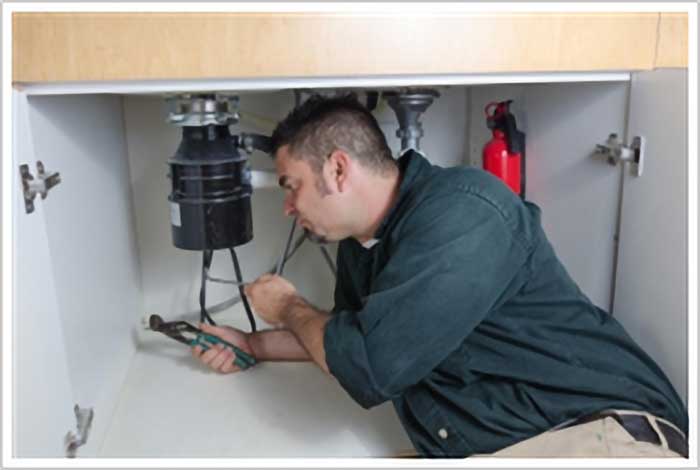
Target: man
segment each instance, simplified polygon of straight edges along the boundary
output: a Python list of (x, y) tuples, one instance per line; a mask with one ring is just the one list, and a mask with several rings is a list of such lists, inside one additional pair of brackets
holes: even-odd
[[(277, 329), (248, 334), (232, 329), (203, 326), (205, 330), (236, 343), (261, 360), (313, 360), (322, 370), (333, 375), (354, 400), (367, 409), (390, 399), (418, 453), (431, 457), (463, 457), (478, 454), (501, 456), (686, 456), (687, 411), (661, 369), (631, 339), (616, 320), (590, 302), (564, 270), (542, 230), (538, 206), (521, 200), (494, 176), (473, 168), (437, 168), (416, 152), (408, 151), (396, 162), (374, 117), (353, 98), (313, 98), (294, 110), (274, 131), (273, 140), (280, 185), (287, 191), (283, 210), (318, 240), (339, 241), (334, 309), (325, 313), (304, 300), (291, 283), (279, 276), (265, 275), (245, 288), (255, 312)], [(219, 347), (203, 353), (197, 346), (192, 354), (219, 372), (236, 372), (231, 351)]]

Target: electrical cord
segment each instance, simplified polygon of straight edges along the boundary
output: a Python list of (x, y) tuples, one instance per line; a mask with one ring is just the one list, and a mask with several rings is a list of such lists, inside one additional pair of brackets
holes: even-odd
[[(225, 310), (235, 305), (241, 301), (241, 297), (235, 296), (207, 308), (209, 314), (217, 313)], [(297, 239), (294, 245), (287, 256), (285, 262), (290, 260), (306, 239), (305, 234), (300, 234)], [(207, 280), (214, 282), (217, 282), (229, 284), (240, 285), (239, 281), (234, 281), (215, 278), (209, 276), (207, 271)], [(200, 311), (194, 311), (180, 314), (177, 318), (185, 320), (186, 319), (197, 315)], [(276, 269), (276, 265), (267, 271), (268, 274), (273, 274)], [(241, 284), (246, 285), (245, 281)]]
[[(294, 254), (307, 238), (306, 237), (304, 233), (303, 233), (298, 236), (296, 241), (295, 244), (292, 249), (288, 254), (285, 260), (285, 264), (289, 259), (291, 259)], [(274, 271), (272, 268), (269, 272), (269, 273), (273, 273)]]
[[(211, 314), (220, 312), (234, 306), (242, 300), (240, 296), (235, 296), (209, 307), (208, 309), (203, 307), (205, 296), (205, 286), (203, 280), (200, 295), (200, 310), (180, 314), (177, 318), (186, 319), (196, 315), (200, 313), (200, 322), (204, 323), (204, 317), (208, 319), (212, 325), (215, 325), (210, 315)], [(230, 284), (239, 286), (247, 284), (246, 282), (227, 280), (216, 278), (209, 276), (209, 267), (206, 266), (206, 262), (203, 262), (203, 277), (207, 280), (214, 282)], [(306, 235), (302, 233), (297, 238), (292, 248), (285, 257), (284, 262), (289, 261), (307, 239)], [(277, 266), (275, 265), (266, 272), (271, 275), (276, 272)], [(206, 317), (201, 314), (206, 311)], [(208, 263), (211, 264), (211, 258)]]
[(334, 276), (335, 277), (337, 277), (337, 272), (336, 267), (327, 249), (324, 245), (320, 245), (319, 247), (330, 269)]
[(295, 218), (292, 223), (289, 235), (283, 252), (280, 257), (275, 271), (277, 275), (282, 275), (284, 267), (286, 261), (287, 253), (289, 252), (289, 248), (291, 244), (296, 226), (297, 219)]
[[(253, 281), (243, 281), (223, 279), (214, 277), (209, 275), (208, 269), (206, 272), (206, 280), (213, 282), (227, 284), (238, 286), (244, 286)], [(284, 263), (290, 260), (306, 239), (305, 234), (300, 234), (297, 238), (294, 245), (285, 258)], [(234, 298), (216, 305), (212, 307), (207, 311), (211, 312), (222, 310), (213, 310), (221, 305), (226, 304), (231, 300), (241, 300), (236, 297)], [(268, 274), (272, 274), (276, 273), (277, 265), (276, 265), (265, 272)], [(329, 254), (327, 261), (331, 262)], [(330, 264), (331, 269), (334, 270), (334, 266)]]
[(233, 261), (234, 267), (235, 272), (238, 283), (239, 295), (243, 302), (249, 322), (250, 322), (252, 332), (256, 332), (256, 323), (254, 318), (246, 296), (244, 290), (242, 274), (236, 254), (234, 248), (229, 248), (230, 253)]

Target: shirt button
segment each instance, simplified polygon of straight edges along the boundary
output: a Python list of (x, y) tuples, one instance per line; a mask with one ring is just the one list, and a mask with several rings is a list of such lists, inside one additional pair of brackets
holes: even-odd
[(447, 439), (448, 435), (448, 433), (446, 429), (445, 428), (441, 428), (438, 432), (439, 437), (443, 439)]

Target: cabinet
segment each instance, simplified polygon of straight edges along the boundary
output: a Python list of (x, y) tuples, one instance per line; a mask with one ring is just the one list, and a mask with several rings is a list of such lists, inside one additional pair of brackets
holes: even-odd
[[(172, 83), (77, 83), (54, 86), (50, 80), (44, 86), (20, 85), (13, 93), (13, 153), (11, 161), (13, 272), (13, 456), (22, 458), (64, 455), (64, 435), (77, 426), (72, 405), (92, 408), (95, 413), (88, 439), (78, 451), (80, 457), (370, 457), (402, 455), (411, 448), (389, 403), (367, 411), (352, 402), (334, 381), (309, 364), (264, 364), (244, 374), (221, 376), (196, 365), (183, 346), (144, 328), (144, 319), (154, 312), (168, 319), (196, 319), (200, 257), (171, 245), (166, 160), (173, 155), (180, 138), (178, 129), (165, 123), (163, 95)], [(445, 166), (478, 164), (481, 147), (488, 137), (482, 109), (492, 99), (515, 99), (513, 110), (528, 138), (528, 197), (543, 208), (543, 224), (556, 250), (578, 284), (600, 307), (613, 310), (630, 333), (666, 372), (682, 397), (687, 400), (688, 333), (687, 288), (687, 119), (685, 114), (687, 79), (686, 69), (589, 74), (482, 76), (479, 83), (442, 75), (398, 76), (377, 83), (372, 77), (278, 79), (274, 87), (251, 72), (248, 81), (219, 79), (215, 84), (195, 77), (181, 86), (239, 92), (242, 119), (235, 131), (268, 132), (293, 106), (292, 88), (328, 87), (360, 90), (415, 85), (435, 87), (442, 94), (422, 117), (425, 133), (421, 146), (432, 161)], [(283, 246), (290, 222), (281, 215), (282, 192), (273, 188), (257, 188), (253, 194), (254, 239), (238, 250), (245, 279), (252, 279), (273, 265)], [(330, 308), (333, 280), (317, 248), (306, 244), (290, 262), (285, 273), (317, 305)], [(593, 150), (614, 131), (628, 142), (637, 134), (647, 137), (646, 171), (637, 179), (624, 166), (612, 166), (592, 156)], [(32, 172), (40, 159), (48, 171), (60, 171), (61, 182), (27, 215), (18, 170), (25, 163)], [(395, 152), (399, 151), (394, 114), (382, 101), (375, 113)], [(248, 329), (240, 304), (216, 314), (215, 320)], [(212, 305), (229, 299), (233, 292), (225, 286), (211, 285), (208, 296)], [(213, 273), (219, 277), (234, 277), (222, 253), (214, 258)], [(274, 168), (266, 154), (251, 155), (254, 170)], [(614, 264), (619, 226), (618, 265)]]
[(555, 7), (552, 12), (469, 12), (459, 7), (437, 7), (432, 11), (419, 11), (403, 5), (400, 12), (332, 13), (312, 12), (266, 13), (15, 13), (13, 17), (13, 81), (18, 82), (180, 79), (203, 78), (312, 77), (431, 74), (636, 70), (687, 66), (688, 14), (679, 12), (557, 12)]

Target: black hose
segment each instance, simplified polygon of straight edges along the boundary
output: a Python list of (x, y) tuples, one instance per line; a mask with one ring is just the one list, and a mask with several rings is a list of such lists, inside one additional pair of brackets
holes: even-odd
[(200, 308), (200, 322), (204, 324), (206, 320), (212, 325), (216, 325), (216, 324), (208, 313), (205, 306), (206, 304), (206, 285), (207, 273), (211, 265), (213, 254), (213, 250), (203, 250), (202, 278), (201, 283), (199, 300)]
[(282, 276), (285, 263), (286, 263), (287, 257), (289, 250), (293, 237), (296, 226), (296, 217), (292, 223), (290, 231), (285, 247), (284, 251), (278, 262), (276, 269), (276, 275)]
[[(254, 318), (246, 296), (244, 290), (244, 286), (239, 283), (238, 289), (239, 289), (239, 293), (244, 305), (248, 319), (250, 323), (252, 332), (256, 332), (256, 323)], [(233, 262), (237, 280), (240, 283), (243, 283), (243, 279), (241, 271), (237, 257), (234, 248), (229, 248)]]

